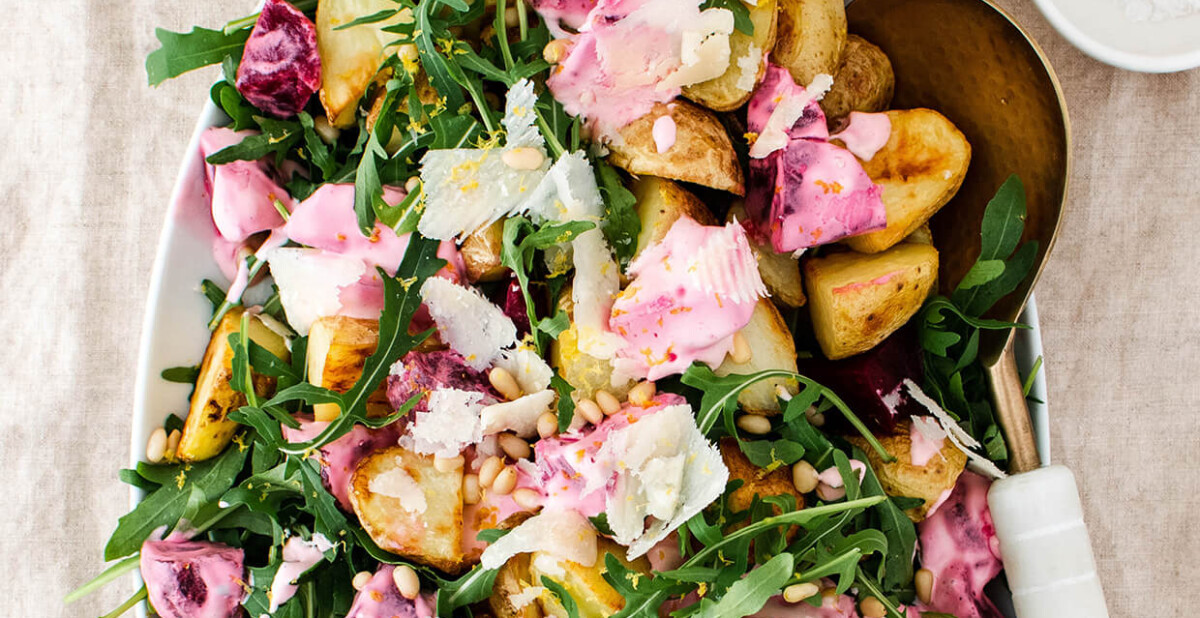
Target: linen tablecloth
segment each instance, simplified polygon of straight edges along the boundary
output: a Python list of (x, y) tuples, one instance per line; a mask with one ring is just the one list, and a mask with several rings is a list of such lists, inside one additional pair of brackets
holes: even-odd
[[(102, 546), (129, 499), (115, 472), (127, 462), (135, 360), (146, 291), (165, 205), (193, 122), (216, 72), (207, 69), (151, 90), (142, 69), (143, 57), (155, 47), (153, 28), (188, 29), (194, 24), (217, 26), (246, 12), (250, 0), (187, 2), (73, 0), (4, 2), (6, 17), (0, 24), (0, 105), (5, 117), (0, 162), (0, 456), (6, 473), (0, 495), (0, 545), (3, 555), (0, 615), (17, 617), (94, 616), (106, 612), (134, 591), (129, 579), (75, 605), (63, 608), (61, 596), (100, 571)], [(1045, 48), (1066, 89), (1074, 131), (1074, 171), (1066, 219), (1055, 251), (1037, 291), (1043, 321), (1054, 458), (1078, 473), (1094, 545), (1113, 616), (1181, 616), (1194, 609), (1200, 498), (1200, 326), (1196, 277), (1200, 251), (1200, 72), (1155, 76), (1121, 72), (1085, 57), (1054, 32), (1027, 0), (1002, 1)]]

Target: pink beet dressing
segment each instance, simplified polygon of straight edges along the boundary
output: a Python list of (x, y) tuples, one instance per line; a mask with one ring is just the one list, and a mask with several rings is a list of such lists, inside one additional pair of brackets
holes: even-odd
[(143, 543), (140, 558), (141, 573), (146, 585), (150, 603), (162, 618), (230, 618), (241, 614), (240, 604), (244, 594), (245, 575), (243, 550), (212, 542), (179, 540), (173, 538), (166, 540), (149, 540)]
[(987, 496), (990, 480), (967, 470), (960, 476), (956, 486), (947, 500), (919, 525), (920, 564), (934, 573), (934, 583), (931, 602), (926, 610), (953, 614), (959, 618), (997, 618), (1001, 615), (984, 593), (984, 588), (1002, 569), (998, 542), (987, 503)]
[[(346, 434), (318, 449), (318, 461), (321, 467), (321, 476), (327, 488), (344, 510), (351, 511), (352, 507), (349, 497), (351, 478), (361, 460), (375, 450), (395, 445), (406, 424), (405, 419), (379, 429), (373, 429), (357, 424)], [(283, 427), (283, 437), (290, 442), (303, 442), (316, 438), (330, 423), (302, 419), (300, 428)]]
[[(253, 234), (273, 229), (283, 224), (283, 219), (273, 203), (278, 199), (289, 209), (292, 202), (290, 195), (271, 175), (271, 167), (265, 161), (234, 161), (220, 165), (205, 164), (206, 187), (211, 195), (211, 211), (214, 223), (222, 238), (233, 243), (241, 243)], [(201, 135), (199, 143), (201, 155), (206, 158), (230, 146), (238, 144), (246, 137), (256, 133), (249, 131), (236, 132), (227, 128), (210, 128)]]
[(656, 149), (659, 154), (665, 153), (673, 147), (677, 138), (677, 126), (670, 114), (666, 114), (656, 119), (652, 128), (652, 136), (656, 145)]
[(886, 113), (876, 113), (850, 112), (849, 117), (849, 123), (842, 131), (829, 138), (842, 141), (847, 149), (862, 161), (869, 161), (888, 142), (891, 131), (891, 122)]
[(923, 423), (937, 422), (929, 417), (913, 417), (910, 429), (910, 462), (916, 466), (925, 466), (934, 456), (938, 455), (945, 444), (945, 437), (936, 440), (928, 438), (920, 429), (919, 425)]
[(381, 565), (368, 582), (356, 595), (346, 618), (432, 618), (434, 614), (430, 600), (423, 595), (419, 595), (413, 600), (406, 599), (399, 592), (395, 584), (393, 573), (396, 567), (392, 565)]

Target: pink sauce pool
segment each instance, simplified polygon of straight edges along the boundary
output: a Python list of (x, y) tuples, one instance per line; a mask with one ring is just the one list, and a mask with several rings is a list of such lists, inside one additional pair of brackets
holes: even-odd
[(239, 615), (245, 575), (243, 550), (212, 542), (168, 539), (160, 541), (150, 540), (143, 543), (140, 558), (141, 573), (146, 585), (150, 602), (162, 618), (229, 618)]
[(918, 526), (921, 566), (933, 572), (934, 580), (931, 602), (926, 610), (952, 614), (960, 618), (997, 618), (1001, 615), (984, 593), (984, 588), (1002, 569), (998, 543), (987, 502), (987, 493), (991, 483), (986, 478), (969, 471), (964, 471), (948, 499)]
[(325, 558), (324, 552), (333, 546), (324, 536), (317, 533), (310, 542), (298, 536), (291, 537), (285, 542), (282, 552), (283, 561), (273, 579), (270, 591), (271, 613), (275, 611), (294, 596), (298, 589), (295, 580)]
[[(231, 242), (242, 242), (255, 233), (272, 229), (283, 224), (283, 219), (275, 205), (275, 200), (279, 200), (289, 210), (292, 206), (292, 198), (269, 174), (271, 165), (263, 161), (234, 161), (223, 165), (212, 165), (205, 162), (206, 184), (211, 196), (211, 210), (213, 221), (222, 237)], [(202, 134), (199, 142), (201, 155), (205, 158), (230, 146), (238, 144), (246, 137), (255, 133), (249, 131), (235, 132), (227, 128), (210, 128)]]
[(883, 148), (889, 140), (891, 129), (890, 119), (886, 113), (873, 113), (851, 112), (849, 116), (849, 123), (842, 131), (829, 138), (842, 141), (847, 149), (864, 162), (871, 160), (879, 150)]
[(552, 34), (558, 39), (569, 35), (563, 27), (577, 30), (586, 22), (588, 15), (596, 5), (596, 0), (532, 0), (531, 5), (545, 21)]
[[(481, 489), (481, 500), (475, 505), (463, 505), (463, 525), (462, 550), (466, 556), (477, 559), (488, 545), (478, 539), (478, 533), (483, 530), (495, 529), (512, 516), (521, 513), (529, 512), (515, 502), (511, 493), (503, 495), (492, 492), (486, 489)], [(525, 466), (518, 464), (516, 468), (518, 473), (516, 489), (524, 488), (533, 489), (541, 493), (541, 489), (536, 471), (531, 463)], [(469, 448), (464, 455), (468, 455), (466, 470), (477, 473), (484, 459), (483, 454), (476, 455)]]
[(423, 594), (412, 600), (405, 599), (399, 592), (395, 584), (393, 573), (396, 568), (392, 565), (381, 565), (368, 582), (357, 594), (346, 618), (433, 618), (433, 608)]
[[(626, 341), (614, 365), (623, 372), (652, 380), (681, 373), (696, 360), (715, 368), (733, 348), (733, 335), (748, 323), (760, 293), (741, 293), (741, 289), (756, 290), (761, 286), (755, 259), (744, 232), (740, 227), (704, 226), (685, 216), (677, 220), (661, 242), (646, 249), (628, 270), (634, 278), (613, 304), (608, 327)], [(700, 261), (706, 258), (724, 264), (730, 274), (716, 279), (734, 283), (738, 288), (722, 290), (705, 289), (696, 274)]]
[[(360, 461), (375, 450), (395, 445), (406, 425), (405, 418), (379, 429), (373, 429), (357, 424), (346, 434), (319, 449), (317, 455), (321, 468), (321, 476), (327, 488), (343, 509), (349, 512), (353, 510), (349, 495), (352, 477)], [(304, 442), (315, 438), (328, 426), (327, 422), (301, 420), (301, 426), (297, 428), (282, 427), (284, 439), (290, 442)]]
[(936, 427), (933, 431), (940, 431), (941, 429), (936, 420), (929, 417), (913, 417), (910, 429), (910, 462), (916, 466), (925, 466), (934, 456), (939, 454), (945, 444), (945, 437), (935, 440), (926, 437), (918, 425), (924, 423), (933, 423)]

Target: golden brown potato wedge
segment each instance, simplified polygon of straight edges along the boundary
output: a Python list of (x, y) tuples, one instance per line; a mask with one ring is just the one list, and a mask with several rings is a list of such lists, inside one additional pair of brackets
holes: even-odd
[(702, 225), (716, 225), (716, 219), (705, 204), (689, 191), (672, 181), (653, 176), (642, 176), (635, 179), (632, 184), (632, 191), (636, 200), (636, 210), (641, 223), (641, 227), (634, 255), (634, 260), (646, 248), (661, 241), (676, 221), (685, 214)]
[(464, 239), (459, 250), (465, 266), (467, 278), (471, 283), (497, 281), (505, 277), (509, 269), (501, 264), (501, 251), (503, 234), (504, 220), (500, 220), (488, 226), (475, 231)]
[[(778, 310), (770, 299), (759, 299), (749, 322), (740, 332), (746, 339), (751, 351), (751, 359), (745, 363), (736, 363), (728, 356), (714, 372), (720, 376), (735, 374), (751, 374), (770, 369), (778, 369), (793, 372), (797, 371), (795, 343), (792, 335)], [(739, 404), (745, 410), (761, 414), (774, 414), (779, 413), (778, 388), (782, 387), (792, 394), (798, 393), (798, 386), (794, 381), (782, 378), (772, 378), (757, 382), (743, 390), (738, 397)]]
[[(788, 254), (777, 253), (769, 244), (757, 244), (751, 236), (750, 245), (757, 260), (760, 275), (773, 300), (788, 307), (802, 307), (806, 302), (802, 281), (799, 261)], [(743, 222), (747, 221), (747, 215), (743, 205), (739, 202), (731, 206), (727, 216), (727, 221), (737, 220)]]
[[(590, 568), (571, 561), (558, 561), (557, 566), (562, 569), (562, 574), (538, 568), (545, 565), (545, 560), (554, 560), (550, 555), (538, 553), (532, 555), (530, 572), (535, 582), (540, 582), (543, 575), (560, 584), (571, 595), (577, 606), (579, 618), (606, 618), (624, 609), (625, 599), (602, 577), (605, 570), (605, 555), (611, 553), (628, 568), (641, 573), (650, 574), (650, 564), (644, 557), (631, 562), (625, 559), (626, 549), (614, 542), (600, 537), (597, 563)], [(552, 594), (543, 593), (540, 598), (542, 608), (546, 615), (558, 618), (567, 618), (568, 614), (565, 609)]]
[[(730, 139), (722, 124), (712, 112), (683, 100), (678, 100), (672, 103), (656, 105), (651, 112), (620, 129), (619, 138), (609, 145), (611, 163), (633, 174), (647, 174), (701, 185), (740, 195), (744, 195), (744, 177)], [(653, 135), (653, 125), (662, 116), (670, 116), (675, 126), (675, 141), (668, 149), (660, 153)]]
[(542, 618), (543, 614), (540, 603), (536, 599), (518, 608), (511, 598), (532, 586), (541, 586), (541, 582), (533, 582), (530, 570), (530, 554), (518, 554), (506, 562), (498, 571), (492, 593), (488, 599), (488, 604), (496, 618)]
[(729, 37), (730, 63), (725, 73), (719, 77), (683, 88), (684, 96), (714, 111), (732, 111), (746, 104), (766, 71), (765, 52), (771, 50), (775, 43), (778, 9), (776, 0), (759, 0), (756, 5), (747, 5), (753, 26), (753, 34), (748, 35), (736, 29)]
[(467, 566), (462, 550), (462, 466), (443, 471), (436, 469), (433, 456), (421, 456), (396, 445), (374, 452), (361, 461), (351, 479), (350, 498), (355, 513), (371, 539), (383, 549), (449, 573), (459, 572)]
[(344, 128), (353, 124), (358, 103), (376, 74), (385, 57), (385, 46), (398, 38), (382, 29), (400, 22), (399, 16), (380, 22), (359, 25), (341, 30), (337, 28), (358, 18), (397, 7), (393, 0), (319, 0), (316, 21), (318, 49), (322, 66), (322, 85), (319, 97), (333, 126)]
[[(375, 352), (378, 344), (378, 321), (340, 316), (319, 318), (310, 328), (306, 358), (308, 379), (311, 383), (340, 393), (348, 392), (362, 375), (365, 361)], [(385, 388), (382, 384), (368, 399), (368, 413), (372, 416), (385, 416), (391, 412)], [(319, 421), (331, 421), (341, 413), (337, 404), (315, 404), (314, 409), (315, 419)]]
[[(233, 351), (228, 342), (229, 335), (240, 331), (243, 308), (235, 307), (224, 316), (213, 333), (205, 353), (190, 404), (189, 411), (175, 456), (183, 461), (192, 462), (208, 459), (217, 455), (229, 444), (239, 424), (227, 418), (227, 414), (247, 404), (246, 397), (231, 387)], [(291, 358), (284, 338), (266, 326), (255, 316), (248, 321), (248, 334), (251, 340), (285, 361)], [(276, 381), (271, 377), (254, 374), (253, 379), (255, 393), (260, 397), (269, 397)]]
[[(611, 383), (614, 371), (610, 360), (596, 358), (579, 349), (576, 325), (572, 325), (551, 342), (549, 364), (558, 371), (559, 375), (576, 390), (571, 394), (585, 398), (593, 398), (597, 390), (606, 390), (622, 399), (634, 384), (634, 381), (622, 381), (615, 385)], [(560, 293), (558, 300), (558, 306), (571, 315), (572, 311), (571, 286), (567, 284)]]
[(845, 117), (852, 111), (867, 112), (881, 112), (889, 108), (894, 93), (895, 77), (890, 60), (880, 48), (862, 38), (852, 34), (848, 37), (841, 63), (834, 75), (834, 85), (819, 103), (831, 124)]
[(863, 162), (863, 168), (873, 181), (882, 187), (882, 197), (887, 213), (887, 227), (882, 230), (848, 238), (845, 243), (857, 252), (874, 253), (887, 249), (918, 229), (955, 195), (965, 178), (971, 158), (971, 147), (966, 138), (947, 118), (933, 110), (919, 108), (910, 110), (895, 110), (887, 112), (892, 128), (888, 143), (869, 161)]
[(927, 223), (918, 228), (904, 239), (904, 242), (916, 244), (934, 245), (932, 233), (930, 225)]
[(897, 461), (886, 464), (861, 436), (851, 436), (847, 439), (865, 453), (884, 490), (888, 495), (918, 498), (925, 500), (923, 505), (906, 510), (906, 515), (914, 522), (922, 521), (931, 507), (937, 503), (944, 493), (953, 489), (967, 462), (966, 455), (951, 444), (947, 438), (938, 454), (933, 455), (924, 465), (919, 466), (912, 464), (911, 449), (912, 441), (909, 420), (898, 423), (893, 434), (889, 436), (878, 436), (880, 442), (889, 453), (896, 457)]
[(847, 22), (843, 0), (779, 0), (778, 32), (772, 56), (774, 62), (788, 69), (797, 83), (806, 87), (817, 74), (834, 74), (841, 61), (847, 38)]
[(768, 471), (755, 465), (741, 452), (736, 439), (729, 437), (720, 440), (719, 445), (722, 457), (729, 471), (729, 479), (741, 479), (744, 484), (730, 495), (729, 507), (735, 512), (749, 509), (755, 496), (762, 498), (786, 494), (795, 497), (797, 501), (797, 508), (804, 508), (804, 498), (796, 489), (793, 483), (789, 466), (784, 466)]
[(817, 341), (827, 357), (834, 360), (854, 355), (873, 348), (906, 323), (920, 307), (937, 280), (938, 251), (930, 245), (904, 243), (878, 254), (862, 254), (854, 252), (834, 253), (805, 261), (804, 270), (810, 304), (810, 312)]

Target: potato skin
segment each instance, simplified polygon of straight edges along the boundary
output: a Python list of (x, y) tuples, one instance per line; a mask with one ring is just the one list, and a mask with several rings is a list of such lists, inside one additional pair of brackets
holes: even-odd
[(806, 87), (819, 73), (834, 75), (841, 61), (847, 38), (847, 22), (843, 0), (779, 0), (778, 32), (772, 56), (774, 62), (788, 69), (797, 83)]
[[(740, 195), (745, 194), (744, 177), (731, 141), (719, 119), (711, 112), (684, 100), (678, 100), (669, 104), (658, 104), (647, 114), (622, 128), (617, 139), (610, 144), (609, 162), (635, 175), (644, 174), (688, 182)], [(668, 114), (674, 122), (676, 129), (676, 142), (664, 153), (659, 153), (652, 132), (655, 120)]]
[(530, 570), (530, 554), (518, 554), (506, 562), (498, 571), (492, 593), (488, 599), (488, 604), (496, 618), (542, 618), (543, 614), (540, 603), (536, 600), (519, 609), (510, 600), (511, 596), (520, 593), (530, 586), (541, 586), (540, 582), (534, 582)]
[[(190, 404), (189, 412), (174, 456), (185, 462), (201, 461), (218, 455), (231, 441), (240, 424), (227, 418), (229, 413), (247, 404), (246, 396), (231, 387), (233, 351), (228, 342), (229, 335), (240, 331), (243, 308), (235, 307), (225, 314), (215, 330), (206, 349)], [(248, 333), (250, 339), (285, 360), (291, 358), (282, 337), (269, 329), (255, 317), (249, 320)], [(275, 387), (275, 379), (255, 373), (252, 378), (256, 395), (268, 398)]]
[(938, 252), (930, 245), (904, 243), (880, 254), (862, 254), (854, 252), (842, 252), (809, 259), (803, 264), (810, 303), (810, 312), (817, 341), (827, 357), (833, 360), (849, 357), (873, 348), (906, 323), (920, 307), (937, 280)]
[(754, 89), (742, 90), (737, 86), (743, 72), (737, 61), (751, 55), (757, 49), (755, 86), (761, 81), (766, 71), (766, 63), (763, 59), (764, 52), (771, 50), (775, 43), (777, 31), (778, 9), (776, 0), (760, 0), (756, 5), (747, 7), (754, 29), (752, 36), (736, 30), (729, 36), (730, 54), (730, 65), (724, 74), (717, 78), (683, 88), (683, 95), (701, 105), (715, 111), (732, 111), (744, 105), (752, 95)]
[[(449, 573), (459, 573), (468, 567), (462, 551), (462, 497), (461, 492), (463, 472), (461, 466), (445, 472), (437, 471), (432, 456), (423, 456), (396, 446), (374, 452), (361, 461), (351, 479), (350, 498), (355, 512), (368, 535), (383, 549)], [(406, 510), (399, 499), (370, 491), (371, 480), (400, 467), (421, 487), (428, 505), (422, 514)]]
[(831, 126), (845, 117), (852, 111), (867, 112), (881, 112), (889, 108), (894, 93), (895, 77), (890, 59), (880, 48), (858, 36), (851, 34), (847, 40), (842, 61), (835, 74), (833, 86), (820, 102)]
[(508, 268), (501, 264), (501, 254), (504, 220), (499, 220), (488, 226), (475, 231), (462, 240), (460, 251), (465, 267), (467, 280), (473, 283), (497, 281), (503, 279), (508, 272)]
[(971, 160), (971, 146), (961, 131), (943, 115), (933, 110), (920, 108), (909, 110), (892, 110), (887, 113), (893, 127), (888, 142), (870, 161), (863, 162), (863, 167), (874, 183), (882, 186), (882, 199), (886, 208), (888, 225), (885, 229), (849, 238), (843, 241), (854, 250), (866, 253), (876, 253), (893, 246), (922, 226), (955, 195), (965, 178)]
[[(720, 376), (735, 374), (751, 374), (769, 369), (777, 369), (793, 372), (797, 372), (795, 341), (777, 308), (771, 300), (765, 298), (759, 300), (749, 322), (740, 332), (746, 339), (753, 355), (747, 363), (736, 363), (728, 356), (714, 372)], [(793, 394), (798, 393), (798, 385), (794, 381), (782, 378), (772, 378), (754, 383), (739, 393), (737, 402), (745, 410), (764, 415), (778, 414), (780, 410), (777, 388), (781, 386)]]
[(637, 240), (634, 259), (646, 248), (661, 241), (676, 221), (685, 215), (703, 225), (715, 225), (716, 221), (712, 213), (702, 201), (690, 192), (675, 182), (654, 176), (642, 176), (635, 179), (632, 184), (632, 189), (636, 202), (636, 210), (641, 224), (641, 228)]
[[(803, 286), (799, 261), (788, 254), (777, 253), (769, 244), (759, 244), (750, 235), (748, 238), (752, 251), (758, 262), (759, 273), (773, 300), (782, 305), (793, 308), (805, 305), (807, 301)], [(735, 220), (743, 222), (747, 221), (748, 216), (742, 203), (738, 202), (731, 206), (726, 218), (727, 222)]]
[(744, 484), (731, 494), (729, 505), (734, 512), (749, 509), (755, 496), (762, 498), (786, 494), (794, 497), (797, 501), (797, 509), (804, 508), (804, 497), (796, 489), (791, 479), (790, 466), (783, 466), (765, 474), (765, 470), (754, 465), (741, 451), (735, 438), (728, 437), (720, 439), (719, 446), (722, 457), (729, 471), (730, 479), (741, 479)]
[[(613, 541), (600, 537), (598, 541), (598, 559), (593, 567), (585, 567), (575, 562), (565, 561), (558, 562), (565, 572), (561, 575), (542, 572), (538, 567), (540, 553), (534, 553), (531, 562), (531, 574), (534, 581), (540, 582), (542, 576), (546, 576), (562, 585), (576, 602), (579, 618), (606, 618), (624, 609), (625, 599), (602, 577), (605, 570), (605, 555), (611, 553), (624, 565), (634, 571), (649, 575), (651, 568), (645, 556), (631, 562), (625, 559), (626, 549)], [(568, 618), (564, 607), (548, 594), (543, 594), (539, 600), (545, 615), (560, 618)]]
[(877, 436), (884, 448), (896, 458), (895, 462), (885, 463), (861, 436), (851, 436), (846, 439), (867, 454), (869, 462), (879, 479), (883, 489), (888, 495), (918, 498), (925, 500), (923, 505), (906, 510), (905, 514), (916, 524), (924, 520), (929, 510), (947, 490), (952, 490), (965, 467), (967, 459), (965, 454), (946, 440), (939, 454), (934, 456), (923, 466), (912, 465), (911, 456), (911, 422), (907, 420), (898, 423), (893, 435)]
[(358, 103), (373, 79), (384, 57), (385, 43), (391, 41), (392, 35), (382, 32), (383, 28), (396, 25), (398, 17), (371, 24), (366, 24), (338, 31), (336, 27), (358, 17), (395, 7), (389, 0), (319, 0), (315, 23), (322, 68), (322, 85), (319, 96), (328, 118), (334, 126), (342, 128), (353, 125)]

